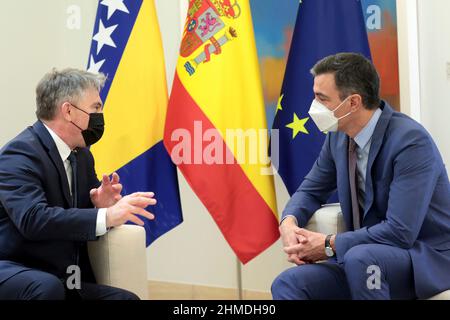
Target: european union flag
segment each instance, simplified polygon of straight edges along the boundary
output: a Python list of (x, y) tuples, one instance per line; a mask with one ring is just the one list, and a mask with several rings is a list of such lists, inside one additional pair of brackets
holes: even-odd
[(310, 73), (310, 69), (321, 59), (327, 56), (341, 52), (355, 52), (360, 53), (370, 59), (370, 51), (361, 2), (357, 0), (303, 0), (299, 6), (296, 23), (286, 69), (281, 93), (274, 122), (273, 129), (279, 129), (279, 159), (272, 154), (272, 159), (291, 196), (294, 193), (310, 170), (318, 155), (326, 136), (320, 132), (308, 114), (309, 108), (314, 97), (313, 90), (313, 77)]

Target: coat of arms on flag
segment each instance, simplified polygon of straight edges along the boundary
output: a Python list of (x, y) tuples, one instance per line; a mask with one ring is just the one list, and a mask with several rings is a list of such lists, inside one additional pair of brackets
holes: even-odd
[[(222, 51), (222, 47), (237, 37), (237, 31), (232, 26), (230, 22), (235, 19), (239, 18), (241, 11), (240, 7), (237, 1), (233, 3), (229, 0), (191, 0), (187, 18), (184, 30), (183, 38), (180, 50), (180, 56), (187, 58), (192, 58), (190, 61), (186, 62), (184, 66), (189, 75), (193, 75), (198, 66), (211, 60), (211, 54), (219, 55)], [(201, 46), (203, 48), (198, 55), (193, 55)]]

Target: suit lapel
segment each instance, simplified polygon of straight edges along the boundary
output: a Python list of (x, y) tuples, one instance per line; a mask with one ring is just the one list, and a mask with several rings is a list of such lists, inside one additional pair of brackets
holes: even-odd
[(66, 172), (61, 157), (55, 144), (50, 134), (41, 121), (37, 121), (32, 127), (34, 131), (39, 138), (42, 143), (47, 150), (50, 158), (55, 166), (57, 170), (60, 182), (62, 186), (63, 190), (64, 197), (69, 207), (72, 202), (71, 200), (70, 191)]
[(365, 193), (366, 197), (365, 202), (364, 218), (372, 205), (374, 196), (373, 192), (372, 167), (377, 156), (381, 148), (384, 136), (388, 125), (391, 118), (393, 114), (393, 109), (386, 103), (384, 101), (382, 107), (383, 111), (375, 128), (372, 138), (367, 166), (366, 177), (366, 187)]

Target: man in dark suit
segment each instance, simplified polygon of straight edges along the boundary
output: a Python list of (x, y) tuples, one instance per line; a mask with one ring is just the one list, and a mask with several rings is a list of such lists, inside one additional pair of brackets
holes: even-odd
[[(285, 208), (280, 227), (284, 248), (289, 260), (299, 266), (287, 270), (277, 277), (271, 287), (274, 299), (404, 299), (427, 298), (450, 288), (450, 184), (442, 158), (432, 138), (422, 126), (407, 116), (397, 112), (379, 98), (379, 77), (371, 62), (359, 54), (342, 53), (322, 59), (313, 68), (315, 99), (312, 104), (309, 114), (322, 132), (329, 132), (317, 161)], [(337, 188), (343, 215), (348, 232), (336, 235), (327, 235), (313, 232), (303, 229), (315, 211), (321, 207)], [(328, 258), (325, 263), (313, 263)]]
[[(114, 173), (111, 180), (106, 174), (99, 183), (94, 168), (94, 160), (88, 148), (100, 139), (104, 129), (103, 110), (99, 92), (105, 81), (105, 76), (74, 69), (55, 70), (44, 76), (37, 87), (37, 122), (8, 143), (0, 151), (0, 299), (137, 299), (136, 295), (125, 290), (96, 284), (87, 255), (86, 241), (91, 241), (106, 233), (109, 228), (121, 225), (128, 221), (143, 225), (137, 214), (152, 220), (154, 216), (143, 208), (156, 203), (153, 193), (137, 193), (123, 197), (119, 194), (122, 188), (118, 175)], [(70, 277), (77, 267), (80, 271), (81, 279)]]

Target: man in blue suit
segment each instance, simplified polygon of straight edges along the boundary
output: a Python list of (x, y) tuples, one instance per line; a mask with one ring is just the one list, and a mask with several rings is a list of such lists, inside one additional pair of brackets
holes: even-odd
[[(315, 101), (311, 104), (310, 115), (320, 130), (328, 134), (318, 159), (284, 210), (280, 227), (284, 248), (289, 261), (298, 265), (279, 275), (272, 284), (273, 299), (406, 299), (427, 298), (450, 288), (450, 184), (442, 158), (432, 138), (422, 126), (407, 116), (397, 112), (379, 98), (379, 77), (371, 62), (361, 55), (349, 53), (342, 53), (324, 58), (313, 67)], [(321, 207), (337, 188), (343, 215), (348, 232), (336, 235), (327, 235), (313, 232), (303, 229), (315, 211)], [(314, 263), (326, 259), (325, 263)]]
[(0, 300), (9, 299), (137, 299), (136, 295), (125, 290), (96, 284), (87, 254), (86, 241), (95, 240), (113, 227), (121, 225), (128, 221), (143, 225), (137, 214), (153, 220), (153, 216), (143, 208), (156, 203), (152, 193), (137, 193), (123, 197), (119, 194), (122, 188), (118, 175), (114, 173), (111, 180), (106, 174), (99, 183), (94, 168), (94, 160), (88, 148), (100, 139), (104, 129), (103, 108), (99, 92), (105, 81), (105, 76), (74, 69), (48, 72), (36, 88), (37, 115), (38, 121), (4, 146), (0, 151)]

